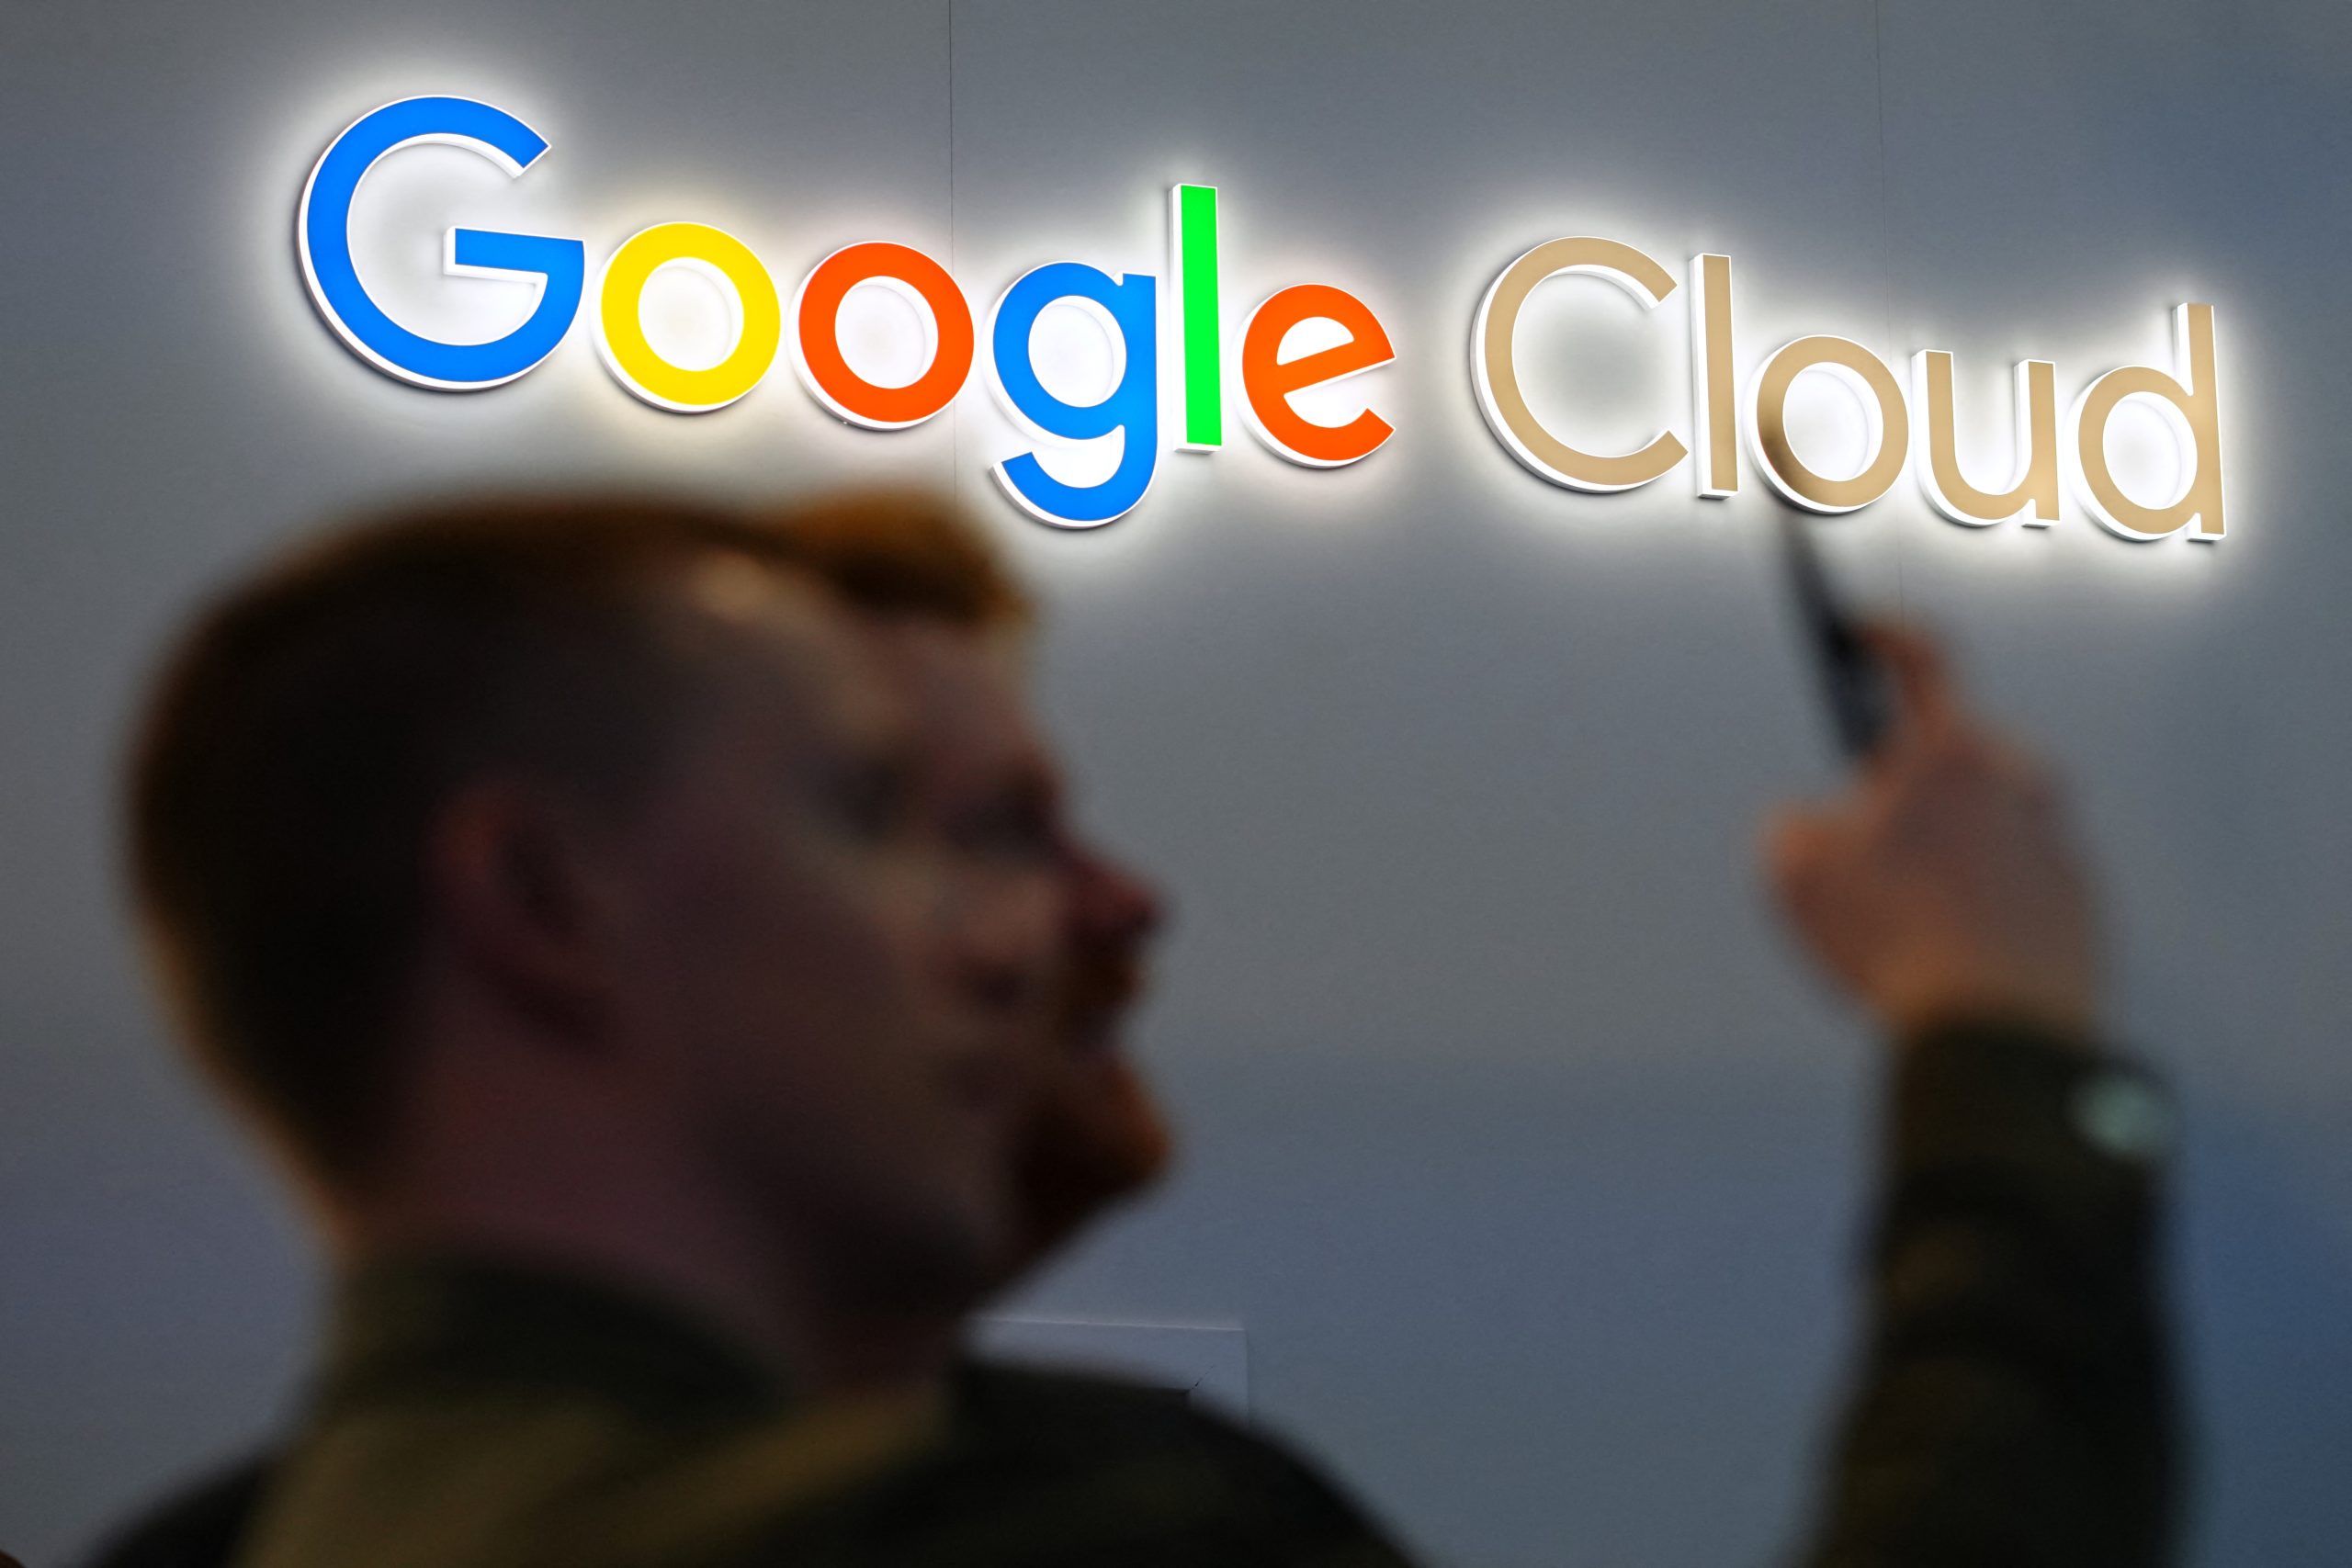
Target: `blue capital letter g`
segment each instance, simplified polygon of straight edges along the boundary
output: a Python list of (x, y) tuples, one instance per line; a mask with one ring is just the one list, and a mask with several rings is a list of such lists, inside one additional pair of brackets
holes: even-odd
[(479, 389), (511, 380), (532, 369), (558, 345), (578, 314), (584, 275), (584, 248), (579, 240), (455, 228), (447, 236), (445, 268), (455, 276), (509, 275), (541, 284), (541, 295), (529, 319), (503, 337), (482, 344), (448, 344), (411, 333), (392, 321), (364, 290), (352, 260), (347, 225), (354, 197), (363, 177), (379, 160), (407, 145), (439, 143), (465, 147), (518, 176), (548, 149), (544, 139), (511, 115), (476, 100), (425, 96), (395, 102), (365, 115), (334, 140), (311, 173), (298, 212), (297, 238), (306, 282), (320, 312), (346, 345), (377, 368), (407, 382), (442, 389)]

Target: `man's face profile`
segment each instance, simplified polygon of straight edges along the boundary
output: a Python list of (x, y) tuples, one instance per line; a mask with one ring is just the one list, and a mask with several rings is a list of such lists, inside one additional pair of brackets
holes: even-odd
[[(973, 1008), (989, 1009), (1023, 1035), (1038, 1067), (1032, 1111), (1013, 1155), (1020, 1218), (1012, 1265), (1031, 1261), (1112, 1201), (1147, 1187), (1167, 1162), (1170, 1138), (1145, 1083), (1121, 1048), (1120, 1027), (1143, 986), (1144, 951), (1161, 917), (1157, 894), (1072, 831), (1057, 769), (1027, 706), (1013, 650), (1005, 638), (916, 616), (867, 620), (864, 641), (910, 705), (919, 740), (914, 807), (954, 866), (957, 905), (971, 922), (948, 979)], [(1049, 952), (1052, 989), (1040, 1006), (1011, 1006), (1024, 955)]]
[(813, 1234), (868, 1271), (974, 1276), (993, 1270), (1012, 1233), (1008, 1152), (1029, 1094), (1029, 1047), (1054, 981), (1050, 888), (976, 876), (972, 856), (950, 856), (914, 809), (915, 736), (906, 701), (858, 646), (846, 615), (809, 590), (746, 561), (718, 558), (684, 585), (695, 672), (691, 700), (654, 784), (616, 856), (614, 999), (707, 1158), (731, 1181), (774, 1201), (775, 1223)]
[(1143, 1080), (1120, 1049), (1120, 1025), (1142, 987), (1144, 950), (1160, 918), (1155, 893), (1070, 831), (1057, 767), (1029, 711), (1013, 650), (1005, 637), (918, 616), (854, 616), (750, 563), (721, 561), (689, 581), (692, 608), (727, 649), (646, 815), (628, 905), (639, 912), (627, 965), (649, 1032), (670, 1033), (719, 1156), (795, 1209), (813, 1201), (850, 1251), (893, 1248), (874, 1265), (924, 1290), (967, 1294), (1008, 1278), (1117, 1199), (1147, 1187), (1167, 1161), (1170, 1137)]

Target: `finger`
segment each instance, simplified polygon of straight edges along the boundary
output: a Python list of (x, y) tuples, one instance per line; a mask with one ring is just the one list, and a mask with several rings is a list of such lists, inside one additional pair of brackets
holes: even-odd
[(1922, 763), (1992, 789), (2012, 802), (2031, 810), (2049, 810), (2056, 805), (2060, 792), (2056, 778), (2040, 758), (2004, 731), (1965, 715), (1939, 734), (1936, 745), (1922, 750)]
[(1860, 627), (1860, 637), (1883, 663), (1894, 687), (1898, 709), (1898, 723), (1925, 729), (1938, 728), (1954, 720), (1961, 708), (1960, 693), (1939, 644), (1924, 635), (1889, 621), (1872, 620)]
[(1829, 813), (1818, 807), (1786, 806), (1770, 814), (1761, 833), (1761, 855), (1771, 881), (1787, 897), (1808, 881), (1830, 852), (1834, 833)]
[(2041, 760), (2007, 735), (1986, 727), (1972, 727), (1971, 747), (1984, 770), (2021, 798), (2046, 800), (2054, 793), (2054, 779)]

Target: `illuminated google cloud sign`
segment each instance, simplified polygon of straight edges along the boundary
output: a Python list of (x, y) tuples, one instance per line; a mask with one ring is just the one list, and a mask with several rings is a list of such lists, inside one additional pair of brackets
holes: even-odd
[[(1272, 451), (1302, 466), (1337, 468), (1362, 461), (1389, 441), (1394, 427), (1369, 408), (1337, 424), (1308, 419), (1293, 396), (1393, 363), (1388, 333), (1363, 300), (1328, 284), (1283, 287), (1258, 304), (1228, 340), (1219, 291), (1216, 188), (1185, 184), (1171, 192), (1169, 294), (1155, 276), (1062, 261), (1030, 269), (1002, 290), (982, 322), (944, 267), (919, 249), (877, 240), (824, 256), (786, 298), (758, 256), (735, 237), (698, 221), (662, 222), (625, 238), (592, 278), (581, 240), (459, 228), (447, 233), (443, 266), (452, 276), (527, 281), (538, 294), (523, 324), (488, 343), (441, 342), (401, 327), (368, 295), (350, 254), (349, 216), (360, 182), (379, 161), (403, 148), (436, 142), (469, 149), (518, 177), (549, 150), (545, 138), (507, 112), (462, 96), (424, 96), (394, 102), (362, 117), (328, 145), (305, 187), (296, 222), (303, 273), (320, 313), (354, 353), (390, 376), (439, 391), (485, 389), (526, 375), (559, 347), (585, 310), (601, 359), (622, 386), (653, 407), (690, 415), (727, 407), (755, 389), (785, 354), (808, 391), (838, 419), (876, 431), (907, 430), (939, 415), (963, 392), (978, 363), (1013, 421), (1041, 444), (1121, 440), (1115, 469), (1091, 485), (1058, 480), (1031, 451), (995, 465), (993, 474), (1020, 506), (1046, 523), (1080, 528), (1114, 521), (1145, 498), (1165, 446), (1204, 452), (1224, 445), (1227, 352), (1236, 350), (1241, 419)], [(1577, 491), (1610, 493), (1648, 486), (1690, 461), (1700, 497), (1721, 500), (1740, 490), (1740, 446), (1772, 489), (1792, 504), (1825, 513), (1854, 511), (1884, 496), (1908, 467), (1938, 512), (1958, 524), (2047, 525), (2059, 516), (2063, 470), (2089, 514), (2122, 538), (2219, 540), (2225, 529), (2212, 307), (2184, 303), (2175, 312), (2175, 366), (2116, 368), (2092, 381), (2061, 419), (2053, 364), (2031, 359), (2015, 366), (2013, 468), (1989, 490), (1962, 467), (1956, 444), (1952, 355), (1930, 349), (1913, 355), (1905, 379), (1853, 340), (1812, 334), (1778, 347), (1739, 385), (1736, 379), (1730, 258), (1704, 254), (1690, 260), (1692, 442), (1664, 431), (1634, 452), (1590, 453), (1544, 424), (1521, 391), (1514, 328), (1535, 288), (1560, 274), (1602, 277), (1653, 310), (1683, 286), (1651, 256), (1612, 239), (1566, 236), (1533, 247), (1500, 271), (1476, 311), (1469, 347), (1475, 393), (1490, 429), (1510, 455), (1545, 479)], [(639, 304), (656, 273), (676, 266), (708, 276), (731, 306), (730, 345), (717, 364), (692, 367), (665, 359), (645, 334)], [(912, 303), (925, 336), (920, 372), (902, 385), (866, 380), (842, 354), (837, 325), (851, 290), (870, 284), (893, 289)], [(1826, 476), (1805, 466), (1788, 439), (1791, 389), (1808, 373), (1828, 374), (1851, 389), (1868, 422), (1868, 454), (1855, 473)], [(1032, 355), (1032, 332), (1047, 308), (1072, 303), (1098, 320), (1114, 348), (1113, 389), (1095, 403), (1074, 403), (1046, 389)], [(2107, 425), (2124, 400), (2139, 398), (2161, 413), (2181, 457), (2175, 495), (2154, 504), (2127, 494), (2106, 457)], [(1182, 397), (1174, 441), (1163, 442), (1159, 394), (1164, 349)], [(1284, 355), (1294, 329), (1311, 323), (1329, 347)]]

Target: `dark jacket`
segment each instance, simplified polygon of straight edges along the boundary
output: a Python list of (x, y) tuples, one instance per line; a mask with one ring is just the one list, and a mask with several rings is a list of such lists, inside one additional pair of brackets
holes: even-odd
[[(384, 1270), (346, 1282), (326, 1368), (307, 1418), (285, 1450), (167, 1503), (98, 1554), (90, 1568), (1235, 1568), (1403, 1564), (1405, 1556), (1354, 1503), (1279, 1444), (1150, 1392), (1100, 1380), (967, 1368), (944, 1425), (797, 1409), (753, 1359), (659, 1306), (592, 1283), (443, 1260)], [(2143, 1074), (2075, 1045), (2013, 1028), (1973, 1027), (1915, 1042), (1898, 1055), (1886, 1122), (1884, 1186), (1872, 1234), (1869, 1336), (1813, 1535), (1799, 1555), (1809, 1568), (2154, 1568), (2169, 1561), (2176, 1520), (2176, 1426), (2160, 1305), (2155, 1176), (2167, 1112)]]

